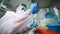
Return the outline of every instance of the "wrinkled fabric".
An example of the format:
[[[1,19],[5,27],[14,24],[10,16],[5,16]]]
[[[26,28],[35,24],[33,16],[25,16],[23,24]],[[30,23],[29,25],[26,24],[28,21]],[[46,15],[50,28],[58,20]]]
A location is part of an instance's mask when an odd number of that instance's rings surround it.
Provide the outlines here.
[[[7,21],[0,25],[0,34],[10,34],[11,30],[12,31],[13,26],[14,22],[13,24],[14,21],[12,20],[8,20],[10,21]]]
[[[12,18],[14,18],[15,14],[15,12],[11,11],[7,11],[3,17],[1,18],[0,19],[0,24],[1,24],[6,21],[7,21]]]
[[[27,26],[28,23],[30,23],[32,19],[32,17],[30,16],[24,20],[18,23],[15,22],[16,19],[24,17],[25,14],[26,14],[26,12],[25,13],[19,14],[18,13],[13,13],[13,12],[6,14],[8,16],[8,18],[6,16],[5,19],[6,21],[3,20],[4,22],[0,25],[0,34],[11,34],[12,30],[19,25],[21,26],[20,29],[17,32],[21,32],[21,29],[22,29]],[[6,20],[6,18],[8,19]],[[12,13],[12,14],[11,14]]]

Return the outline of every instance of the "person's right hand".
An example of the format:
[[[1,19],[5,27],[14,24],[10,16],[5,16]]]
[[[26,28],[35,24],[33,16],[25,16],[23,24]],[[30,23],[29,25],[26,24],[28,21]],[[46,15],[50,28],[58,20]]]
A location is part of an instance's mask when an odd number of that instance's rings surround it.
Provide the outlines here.
[[[39,5],[36,3],[32,3],[30,7],[29,12],[32,14],[38,13],[39,9]]]

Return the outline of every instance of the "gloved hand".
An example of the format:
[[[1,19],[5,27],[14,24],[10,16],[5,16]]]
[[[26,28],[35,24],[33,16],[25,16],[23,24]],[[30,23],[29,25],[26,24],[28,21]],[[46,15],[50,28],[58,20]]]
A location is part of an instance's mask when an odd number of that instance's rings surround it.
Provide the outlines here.
[[[39,9],[39,5],[36,3],[32,3],[30,8],[29,11],[29,12],[33,14],[38,13]]]
[[[34,22],[32,22],[28,25],[31,27],[36,27],[38,25]]]

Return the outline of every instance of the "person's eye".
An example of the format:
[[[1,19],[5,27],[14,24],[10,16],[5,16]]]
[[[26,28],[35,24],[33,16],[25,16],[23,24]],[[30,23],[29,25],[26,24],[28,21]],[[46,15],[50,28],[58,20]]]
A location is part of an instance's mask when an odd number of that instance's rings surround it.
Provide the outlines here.
[[[24,8],[21,9],[24,10]]]

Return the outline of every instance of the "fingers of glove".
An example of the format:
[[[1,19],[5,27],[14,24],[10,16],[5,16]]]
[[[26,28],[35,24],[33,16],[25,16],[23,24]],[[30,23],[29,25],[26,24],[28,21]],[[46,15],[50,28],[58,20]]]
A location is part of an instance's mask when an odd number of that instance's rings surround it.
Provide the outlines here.
[[[36,3],[32,3],[31,6],[31,8],[38,6],[38,4]]]

